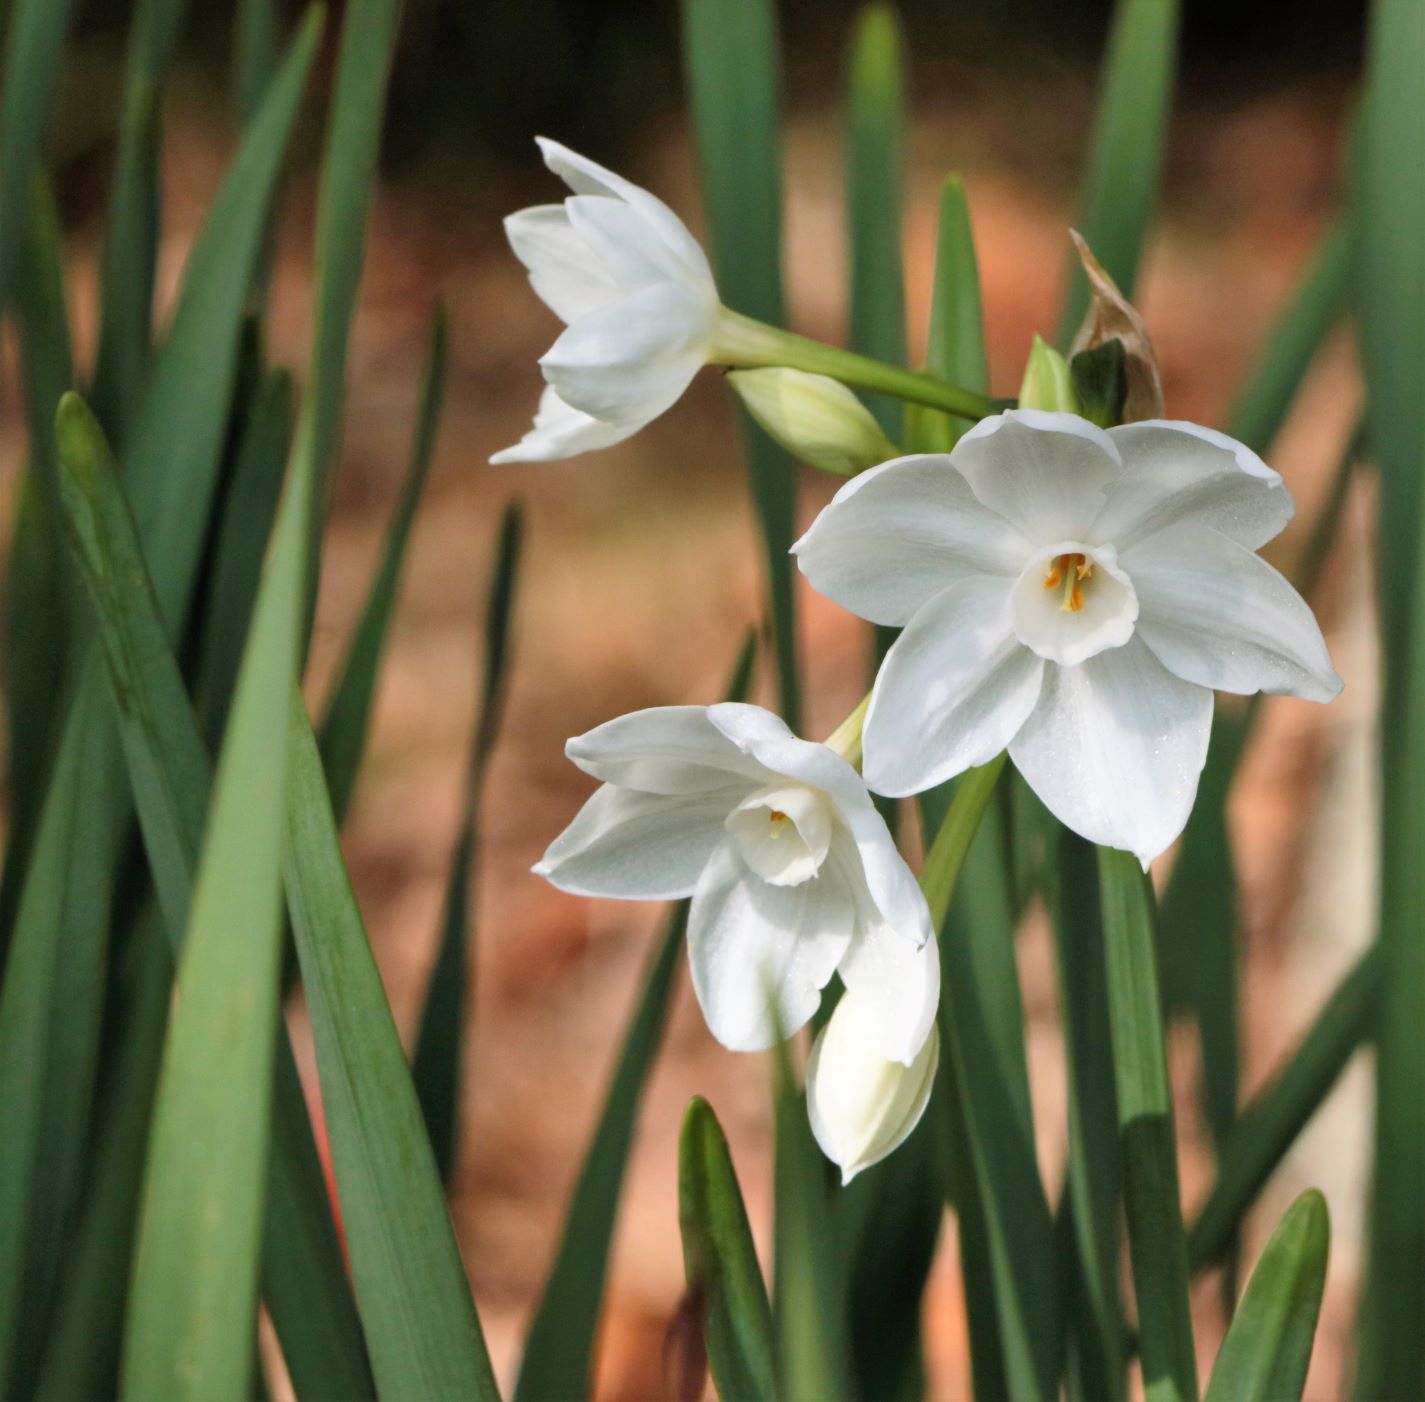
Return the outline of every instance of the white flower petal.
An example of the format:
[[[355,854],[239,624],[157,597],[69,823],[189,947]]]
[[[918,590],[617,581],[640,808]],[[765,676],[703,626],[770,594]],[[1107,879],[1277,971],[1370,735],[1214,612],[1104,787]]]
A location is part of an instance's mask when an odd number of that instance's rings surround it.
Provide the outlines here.
[[[881,624],[902,625],[922,605],[950,583],[971,574],[1018,575],[1032,549],[1010,523],[980,503],[947,455],[917,455],[895,459],[857,476],[842,487],[793,549],[801,569],[816,590],[862,617]]]
[[[826,795],[806,784],[780,782],[755,791],[741,801],[724,823],[744,862],[761,878],[775,885],[794,885],[815,877],[826,859],[835,826],[835,810]]]
[[[588,774],[605,782],[652,793],[679,795],[710,791],[740,782],[745,792],[764,785],[772,776],[714,723],[709,713],[725,708],[687,705],[647,708],[612,719],[566,742],[565,755]],[[767,716],[758,706],[740,708]]]
[[[819,1005],[822,991],[846,951],[854,921],[854,904],[836,876],[830,872],[794,886],[773,886],[750,872],[730,841],[723,841],[714,851],[693,896],[687,935],[692,982],[709,1028],[718,1040],[733,1051],[760,1051],[800,1029]]]
[[[724,840],[723,822],[741,792],[735,787],[682,796],[641,793],[606,784],[595,792],[533,870],[560,889],[573,894],[621,899],[676,899],[692,894],[712,853]]]
[[[884,923],[872,923],[858,930],[839,966],[841,978],[862,1009],[877,1056],[909,1066],[921,1050],[935,1020],[941,988],[938,942],[934,937],[918,946]]]
[[[1015,639],[1010,624],[1009,582],[999,578],[977,578],[951,585],[918,611],[890,649],[877,676],[864,730],[864,770],[868,785],[876,792],[897,796],[921,792],[974,765],[985,763],[1003,750],[1033,709],[1040,692],[1044,662]]]
[[[711,302],[716,301],[702,284],[691,282],[681,261],[668,247],[647,220],[628,204],[618,199],[591,195],[570,197],[564,205],[575,232],[623,291],[632,291],[654,283],[667,282],[691,288]]]
[[[1134,852],[1145,865],[1170,845],[1181,832],[1190,812],[1207,750],[1213,703],[1212,692],[1174,676],[1137,636],[1122,647],[1107,651],[1076,667],[1047,666],[1041,700],[1009,747],[1011,758],[1029,785],[1060,821],[1089,841]]]
[[[552,140],[538,136],[537,142],[549,169],[561,178],[577,195],[605,195],[625,201],[647,220],[665,244],[684,264],[690,276],[697,277],[711,286],[713,280],[710,268],[703,250],[684,224],[669,207],[651,193],[593,161]]]
[[[1179,525],[1155,534],[1132,548],[1125,560],[1137,588],[1141,606],[1139,634],[1170,671],[1200,686],[1241,694],[1259,691],[1290,694],[1322,702],[1331,700],[1342,689],[1312,609],[1281,574],[1248,549],[1207,527]]]
[[[981,420],[958,441],[949,457],[969,483],[977,499],[1013,524],[1034,545],[1043,546],[1062,539],[1082,539],[1104,506],[1106,489],[1118,476],[1123,467],[1112,437],[1074,414],[1026,409],[1013,410]]]
[[[706,306],[680,286],[662,283],[650,286],[584,316],[570,325],[540,361],[545,377],[565,402],[610,424],[643,425],[669,408],[680,396],[703,363],[711,325]]]
[[[517,444],[493,454],[490,459],[491,464],[554,461],[602,449],[624,440],[637,431],[638,425],[617,426],[604,423],[564,403],[551,386],[546,385],[542,392],[538,408],[531,428]]]
[[[934,1025],[911,1066],[877,1056],[873,1017],[867,1016],[856,993],[848,990],[814,1044],[807,1068],[807,1105],[812,1131],[824,1154],[841,1168],[843,1185],[850,1182],[859,1172],[886,1157],[908,1137],[922,1116],[930,1098],[939,1059],[939,1031]]]
[[[865,782],[843,758],[824,745],[795,738],[780,720],[757,707],[722,704],[708,708],[710,719],[732,737],[764,768],[820,789],[834,801],[852,850],[846,853],[835,837],[830,852],[854,891],[862,887],[882,918],[901,934],[919,944],[933,934],[924,898],[871,798]]]
[[[606,266],[573,227],[566,211],[560,204],[525,208],[505,218],[504,228],[512,249],[528,272],[533,290],[566,324],[617,299],[620,290]]]
[[[1109,489],[1105,508],[1094,524],[1089,538],[1116,544],[1121,554],[1134,542],[1171,525],[1188,523],[1210,526],[1252,550],[1278,535],[1294,514],[1294,504],[1280,476],[1247,447],[1224,434],[1184,421],[1150,420],[1110,429],[1109,435],[1123,457],[1124,473]]]

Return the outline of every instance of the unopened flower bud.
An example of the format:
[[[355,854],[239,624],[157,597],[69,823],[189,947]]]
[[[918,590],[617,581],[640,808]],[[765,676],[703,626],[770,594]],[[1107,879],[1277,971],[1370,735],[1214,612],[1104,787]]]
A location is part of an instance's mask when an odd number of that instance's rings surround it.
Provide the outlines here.
[[[807,1071],[807,1101],[811,1126],[822,1151],[841,1168],[843,1185],[894,1150],[910,1135],[927,1106],[940,1054],[938,1031],[933,1022],[925,1041],[908,1066],[881,1055],[872,1003],[848,990],[814,1044]]]
[[[1036,334],[1026,366],[1019,397],[1019,408],[1077,413],[1079,409],[1078,397],[1074,389],[1069,366],[1064,356],[1055,350]]]
[[[886,437],[870,412],[850,389],[828,377],[782,367],[732,371],[727,377],[750,413],[768,434],[799,460],[837,475],[849,476],[900,455],[898,449]]]

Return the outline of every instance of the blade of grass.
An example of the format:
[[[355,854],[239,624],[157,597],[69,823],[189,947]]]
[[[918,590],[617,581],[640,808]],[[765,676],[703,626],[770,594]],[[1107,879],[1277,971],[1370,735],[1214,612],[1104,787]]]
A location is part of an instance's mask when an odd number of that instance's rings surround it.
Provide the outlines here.
[[[250,398],[232,468],[220,504],[202,620],[197,630],[198,655],[195,671],[194,699],[209,750],[216,750],[226,723],[238,664],[275,515],[292,435],[293,393],[291,372],[280,368],[265,373]]]
[[[190,921],[192,891],[210,785],[206,755],[168,643],[134,527],[97,424],[77,399],[69,399],[61,428],[66,446],[61,465],[75,553],[100,618],[113,691],[119,699],[125,751],[131,761],[142,827],[170,938],[177,943]],[[273,1146],[264,1230],[263,1287],[294,1382],[305,1394],[363,1397],[372,1393],[360,1333],[291,1050],[285,1035],[278,1039],[273,1105]]]
[[[448,317],[442,306],[432,319],[415,434],[408,471],[389,525],[382,558],[320,727],[320,745],[335,810],[340,821],[348,809],[366,743],[379,670],[413,523],[429,475],[437,433],[446,376]]]
[[[563,1233],[539,1306],[525,1340],[524,1355],[514,1395],[517,1402],[560,1402],[567,1397],[587,1395],[613,1230],[642,1093],[660,1045],[676,974],[682,958],[687,909],[686,901],[674,908],[648,965],[635,1014],[630,1023],[590,1146],[586,1153],[565,1218]],[[756,633],[749,633],[728,682],[726,700],[744,700],[749,688],[756,645]],[[690,1257],[689,1287],[697,1300]],[[713,1359],[714,1374],[721,1382],[720,1364]]]
[[[300,694],[292,691],[286,873],[289,906],[312,1022],[322,1094],[356,1291],[378,1389],[381,1395],[493,1399],[499,1396],[409,1070],[347,874],[318,749]]]
[[[1304,1391],[1324,1288],[1329,1252],[1329,1219],[1325,1198],[1313,1189],[1299,1196],[1281,1220],[1263,1252],[1216,1359],[1204,1402],[1300,1402]]]
[[[5,26],[3,70],[0,85],[0,307],[6,307],[16,294],[25,227],[29,218],[32,183],[39,169],[41,143],[55,85],[62,47],[72,8],[71,0],[11,0]]]
[[[1425,1396],[1425,1203],[1419,1190],[1419,1165],[1425,1162],[1425,941],[1419,937],[1425,915],[1425,809],[1419,801],[1425,779],[1425,710],[1419,702],[1425,667],[1425,489],[1425,248],[1417,234],[1425,224],[1425,170],[1413,138],[1425,116],[1425,8],[1409,0],[1375,0],[1369,25],[1366,90],[1357,155],[1354,222],[1361,339],[1368,393],[1367,432],[1381,472],[1378,553],[1385,669],[1382,733],[1382,849],[1380,941],[1383,996],[1377,1051],[1377,1096],[1368,1262],[1355,1393],[1358,1398]]]
[[[1179,0],[1117,0],[1105,58],[1098,107],[1082,186],[1077,228],[1125,297],[1132,298],[1143,245],[1158,195],[1172,91],[1179,20]],[[1068,256],[1069,282],[1058,334],[1061,347],[1070,344],[1088,305],[1088,285],[1076,256]]]
[[[314,477],[312,460],[297,454],[257,601],[217,773],[176,979],[176,998],[163,1057],[151,1136],[122,1374],[126,1397],[240,1398],[247,1393],[252,1372],[280,975],[282,826],[288,765],[286,747],[279,743],[298,671]],[[200,749],[195,726],[187,735]]]
[[[277,64],[279,48],[279,22],[275,0],[239,0],[234,12],[232,85],[235,108],[242,123],[246,125],[258,110],[263,93]]]
[[[682,0],[684,63],[702,172],[702,181],[720,292],[729,308],[776,325],[784,321],[782,282],[782,204],[778,107],[778,48],[771,0]],[[764,541],[769,623],[774,641],[782,716],[794,731],[800,728],[801,701],[790,548],[794,531],[796,480],[790,458],[742,414],[745,451]]]
[[[905,297],[901,245],[901,217],[903,170],[903,45],[899,19],[891,6],[875,2],[861,8],[852,35],[847,86],[846,137],[847,218],[850,238],[851,349],[895,366],[906,363]],[[900,403],[883,395],[870,395],[866,402],[893,443],[901,437]]]
[[[1066,1205],[1074,1239],[1070,1317],[1081,1396],[1110,1402],[1126,1397],[1125,1353],[1119,1288],[1119,1198],[1122,1168],[1118,1143],[1118,1116],[1109,1033],[1108,995],[1096,859],[1092,846],[1064,828],[1060,833],[1053,911],[1061,1004],[1068,1070],[1069,1131]]]
[[[161,214],[159,183],[159,133],[163,84],[175,50],[187,0],[142,0],[134,9],[122,94],[117,147],[102,258],[102,291],[98,348],[91,403],[112,442],[122,445],[126,420],[133,407],[149,353],[154,276]]]
[[[447,888],[442,933],[412,1056],[412,1076],[443,1183],[450,1181],[458,1138],[462,1052],[467,1033],[465,1011],[468,995],[468,947],[473,931],[471,892],[477,846],[477,821],[487,768],[502,719],[507,686],[511,624],[523,529],[522,511],[517,504],[509,505],[502,519],[485,618],[485,668],[472,739],[460,831]]]
[[[777,1384],[772,1317],[742,1197],[723,1132],[709,1104],[695,1096],[686,1112],[679,1141],[679,1214],[689,1296],[701,1323],[708,1361],[720,1397],[772,1402],[781,1396]]]
[[[1148,1402],[1196,1402],[1198,1387],[1188,1294],[1188,1261],[1181,1214],[1172,1107],[1156,968],[1151,889],[1133,854],[1100,847],[1098,854],[1109,1007],[1123,1172],[1123,1194],[1138,1311],[1144,1391]]]
[[[1189,1235],[1189,1252],[1192,1268],[1199,1271],[1217,1261],[1235,1237],[1243,1217],[1300,1132],[1333,1087],[1351,1056],[1370,1037],[1379,1010],[1381,967],[1378,947],[1368,948],[1338,987],[1297,1047],[1264,1088],[1245,1108],[1223,1153],[1211,1192],[1196,1216]]]

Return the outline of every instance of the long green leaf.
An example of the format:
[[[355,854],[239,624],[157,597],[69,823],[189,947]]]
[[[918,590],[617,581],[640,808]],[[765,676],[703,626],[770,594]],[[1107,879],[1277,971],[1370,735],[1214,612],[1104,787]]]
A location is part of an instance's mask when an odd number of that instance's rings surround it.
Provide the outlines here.
[[[742,1197],[723,1132],[709,1104],[700,1097],[692,1099],[683,1121],[679,1152],[679,1212],[689,1297],[701,1322],[709,1363],[720,1397],[755,1402],[771,1402],[781,1396],[777,1385],[771,1313]]]
[[[151,1138],[123,1370],[125,1397],[241,1398],[248,1393],[253,1358],[280,971],[282,826],[287,770],[286,746],[271,743],[283,730],[299,663],[314,466],[298,454],[256,606],[217,774],[176,980],[177,995],[164,1054]]]
[[[1120,1161],[1118,1139],[1118,1116],[1109,1033],[1108,994],[1096,861],[1092,847],[1067,829],[1060,833],[1053,914],[1068,1075],[1069,1127],[1067,1209],[1071,1218],[1074,1242],[1070,1314],[1081,1397],[1108,1401],[1126,1397],[1125,1352],[1118,1285]]]
[[[513,606],[523,529],[521,508],[511,504],[502,519],[485,618],[485,671],[473,732],[460,831],[448,881],[440,940],[412,1056],[412,1075],[443,1182],[449,1182],[454,1162],[460,1113],[460,1067],[467,1034],[465,1012],[468,996],[468,947],[473,931],[471,892],[477,849],[477,822],[485,776],[501,720],[507,684]]]
[[[771,0],[682,0],[684,59],[720,292],[725,303],[734,310],[779,326],[784,320],[782,284],[782,203],[778,106],[778,48]],[[770,624],[775,642],[781,713],[793,730],[799,729],[801,703],[790,548],[794,534],[796,482],[791,460],[744,415],[742,419],[749,471],[764,538]]]
[[[1234,1238],[1242,1218],[1296,1138],[1332,1089],[1353,1053],[1370,1037],[1379,1010],[1381,963],[1377,946],[1366,951],[1333,994],[1294,1052],[1254,1100],[1246,1106],[1223,1153],[1212,1189],[1193,1223],[1189,1236],[1189,1254],[1194,1271],[1215,1262]]]
[[[497,1400],[499,1396],[410,1074],[345,866],[315,737],[299,694],[292,691],[286,865],[288,901],[312,1022],[321,1087],[358,1302],[379,1392],[394,1397],[453,1397]]]
[[[347,811],[366,743],[382,655],[396,599],[401,571],[412,528],[432,463],[445,381],[449,321],[443,306],[433,317],[410,465],[390,523],[380,564],[320,728],[320,744],[335,811],[340,821]]]
[[[1357,284],[1368,397],[1368,434],[1380,468],[1379,565],[1385,668],[1382,738],[1382,851],[1380,941],[1384,995],[1378,1044],[1375,1146],[1369,1249],[1356,1394],[1359,1399],[1425,1396],[1425,1200],[1420,1191],[1419,1167],[1425,1160],[1425,868],[1420,858],[1425,844],[1425,710],[1420,701],[1425,668],[1425,244],[1417,234],[1425,224],[1425,172],[1414,137],[1425,120],[1425,8],[1413,0],[1375,0],[1368,44],[1369,83],[1363,104],[1356,177]]]
[[[0,307],[6,307],[15,295],[24,231],[29,216],[32,182],[39,168],[41,143],[55,85],[62,46],[72,6],[71,0],[11,0],[4,37],[4,57],[0,91]]]
[[[134,528],[97,425],[77,401],[70,401],[63,427],[67,443],[63,460],[66,503],[78,559],[103,624],[104,652],[120,707],[124,743],[140,799],[141,822],[170,937],[175,943],[187,926],[202,826],[210,786],[205,752],[165,635]],[[294,1382],[304,1391],[358,1397],[371,1394],[362,1345],[290,1046],[284,1036],[277,1040],[273,1141],[263,1251],[264,1289]],[[99,1260],[110,1282],[118,1262]]]
[[[1077,228],[1126,297],[1132,297],[1144,242],[1157,200],[1171,97],[1179,20],[1179,0],[1118,0],[1106,54],[1098,107],[1083,184]],[[1088,284],[1076,257],[1069,256],[1069,287],[1059,328],[1061,346],[1073,340],[1088,303]]]
[[[163,81],[173,56],[187,0],[142,0],[134,9],[124,82],[117,149],[103,254],[101,317],[96,368],[91,401],[112,442],[122,443],[124,424],[135,402],[148,354],[155,265],[160,228],[159,133]]]
[[[562,1238],[538,1309],[526,1337],[523,1360],[515,1391],[516,1402],[553,1402],[587,1393],[614,1224],[641,1097],[659,1047],[683,947],[688,906],[681,902],[672,912],[646,972],[637,1007],[629,1025],[604,1104],[566,1214]],[[728,700],[744,700],[750,683],[757,636],[748,634],[724,694]]]
[[[1216,1359],[1204,1402],[1299,1402],[1303,1395],[1325,1283],[1329,1249],[1329,1219],[1325,1199],[1315,1189],[1302,1194],[1286,1212],[1263,1252]]]
[[[896,366],[906,363],[905,297],[901,245],[903,89],[902,37],[898,17],[889,5],[874,3],[863,8],[857,18],[850,49],[846,125],[847,216],[850,239],[850,343],[853,350]],[[867,401],[889,439],[898,442],[901,431],[899,402],[877,394]]]
[[[1189,1304],[1187,1252],[1181,1217],[1174,1126],[1156,967],[1151,889],[1133,854],[1100,847],[1099,864],[1108,993],[1123,1170],[1123,1194],[1139,1319],[1144,1390],[1148,1402],[1196,1402],[1198,1389]]]

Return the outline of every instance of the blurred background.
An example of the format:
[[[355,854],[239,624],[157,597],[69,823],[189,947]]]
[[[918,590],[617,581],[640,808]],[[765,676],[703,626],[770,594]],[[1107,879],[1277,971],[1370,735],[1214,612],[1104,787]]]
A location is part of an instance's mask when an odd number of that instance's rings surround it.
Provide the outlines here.
[[[409,0],[403,22],[365,281],[354,334],[348,418],[321,593],[311,684],[320,697],[355,623],[406,459],[428,317],[439,298],[452,310],[451,375],[435,467],[410,554],[367,761],[345,833],[349,863],[398,1019],[408,1031],[424,996],[461,800],[490,560],[502,504],[519,496],[528,513],[509,698],[483,808],[462,1141],[452,1204],[497,1370],[511,1376],[661,912],[562,896],[528,871],[592,787],[562,756],[563,739],[634,707],[715,699],[758,601],[760,558],[729,397],[711,372],[646,432],[607,452],[563,463],[492,468],[486,458],[522,435],[541,388],[535,361],[557,330],[502,241],[502,215],[561,195],[531,141],[547,133],[651,187],[700,230],[697,179],[681,91],[678,9],[672,1]],[[1137,297],[1161,356],[1170,415],[1219,426],[1253,355],[1335,210],[1358,77],[1365,5],[1348,0],[1301,0],[1293,6],[1188,0],[1164,194]],[[939,177],[958,169],[968,188],[981,265],[994,392],[1014,393],[1033,332],[1054,328],[1109,0],[914,0],[901,6],[911,64],[905,230],[911,345],[923,343]],[[1331,709],[1272,699],[1231,801],[1248,935],[1241,957],[1244,1096],[1259,1084],[1372,933],[1375,805],[1371,753],[1376,687],[1365,482],[1361,481],[1316,604],[1348,691]],[[620,1220],[597,1383],[602,1399],[659,1396],[663,1334],[684,1280],[675,1220],[677,1124],[691,1093],[708,1095],[728,1131],[758,1233],[769,1220],[769,1068],[713,1044],[684,984],[648,1096]],[[818,338],[842,341],[846,325],[841,93],[851,2],[788,0],[780,6],[786,77],[787,284],[793,325]],[[81,357],[92,351],[97,256],[112,156],[128,5],[90,0],[79,8],[56,110],[52,159],[64,217]],[[161,317],[232,146],[229,6],[207,5],[193,18],[164,119],[166,215],[159,287]],[[1369,1092],[1356,1067],[1304,1136],[1252,1220],[1269,1224],[1308,1182],[1326,1190],[1334,1220],[1332,1275],[1313,1377],[1334,1392],[1359,1268]],[[1345,328],[1322,356],[1269,461],[1288,478],[1307,528],[1360,407],[1354,354]],[[1043,922],[1031,912],[1019,941],[1041,1157],[1048,1184],[1059,1182],[1066,1118],[1052,959]],[[805,589],[799,600],[813,735],[828,732],[865,690],[870,645],[863,625]],[[291,174],[274,278],[273,358],[302,364],[311,306],[310,224],[320,124],[312,118]],[[926,1303],[933,1396],[968,1395],[959,1274],[943,1249]],[[1187,1199],[1200,1197],[1213,1166],[1196,1107],[1197,1047],[1185,1031],[1173,1043]],[[7,489],[24,451],[12,372],[0,432]],[[1219,1297],[1210,1277],[1197,1294],[1200,1345],[1210,1359]],[[801,482],[800,519],[808,523],[836,483],[811,472]],[[1274,558],[1289,561],[1306,533],[1293,526]]]

